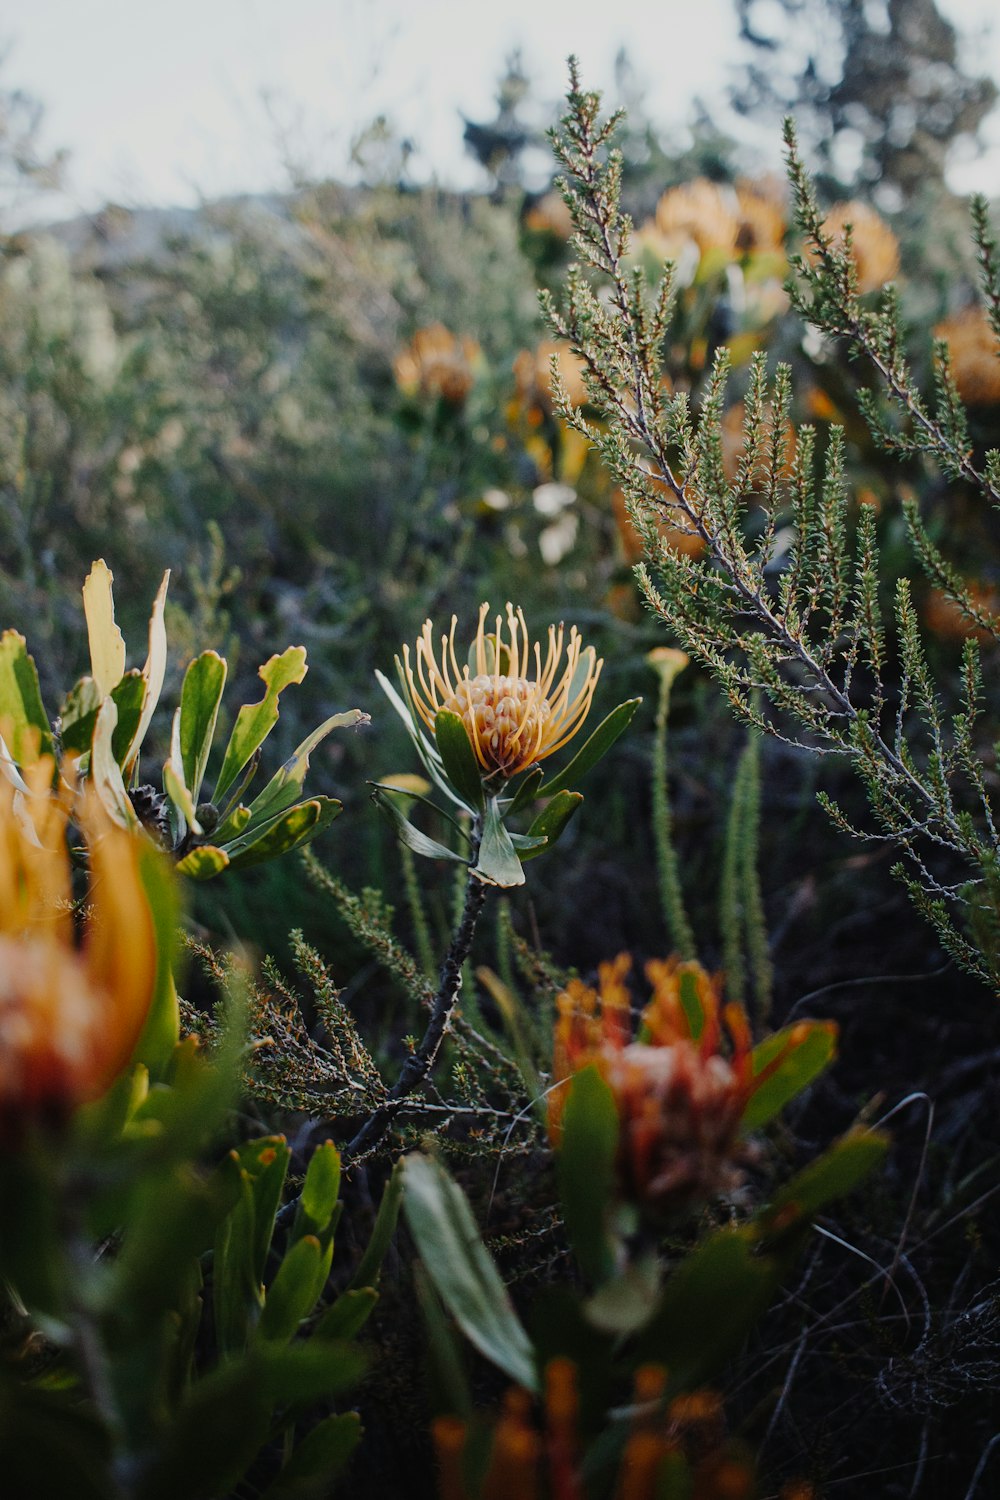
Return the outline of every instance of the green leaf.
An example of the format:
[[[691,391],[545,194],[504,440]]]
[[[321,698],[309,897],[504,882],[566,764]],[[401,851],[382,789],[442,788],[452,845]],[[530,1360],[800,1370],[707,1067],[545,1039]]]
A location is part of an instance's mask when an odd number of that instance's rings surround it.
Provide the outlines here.
[[[141,718],[147,690],[147,685],[141,673],[133,669],[123,675],[109,694],[117,707],[118,717],[112,741],[112,754],[120,767],[125,767],[131,745]]]
[[[672,1389],[690,1389],[710,1379],[729,1358],[736,1354],[777,1291],[787,1264],[782,1257],[761,1252],[756,1234],[749,1228],[726,1228],[711,1235],[672,1271],[652,1318],[640,1337],[634,1356],[636,1362],[656,1362],[668,1367]]]
[[[90,771],[91,779],[108,813],[120,826],[135,829],[139,825],[124,783],[121,770],[113,752],[113,739],[117,721],[117,707],[112,697],[105,697],[98,713],[93,734]]]
[[[167,655],[167,644],[164,618],[166,595],[171,571],[166,569],[153,604],[148,631],[148,648],[147,659],[141,674],[145,684],[145,692],[142,712],[125,759],[125,765],[129,766],[138,754],[150,724],[161,694],[165,674]]]
[[[279,717],[278,699],[282,691],[290,685],[301,683],[307,671],[305,647],[288,647],[282,655],[274,655],[257,672],[265,685],[265,695],[258,704],[241,706],[226,749],[212,801],[218,805],[271,731]]]
[[[562,1122],[562,1136],[557,1156],[557,1175],[567,1233],[586,1278],[594,1285],[605,1283],[615,1267],[615,1243],[608,1229],[615,1190],[615,1165],[619,1140],[619,1118],[612,1091],[593,1064],[576,1073],[570,1082]]]
[[[687,964],[680,968],[678,988],[680,1001],[689,1029],[692,1040],[696,1042],[700,1040],[704,1029],[706,1018],[699,988],[699,978],[697,970]]]
[[[233,806],[223,822],[218,825],[213,831],[213,837],[216,841],[220,845],[239,836],[246,828],[250,820],[250,809],[241,803]]]
[[[584,799],[581,793],[564,790],[555,794],[534,820],[528,831],[529,837],[544,839],[544,844],[537,848],[528,850],[520,855],[523,860],[530,859],[555,844]]]
[[[482,810],[484,806],[484,796],[482,782],[482,772],[469,739],[463,720],[458,714],[443,710],[435,716],[434,731],[435,740],[445,772],[455,790],[471,809]]]
[[[312,1310],[316,1300],[317,1286],[324,1269],[329,1267],[329,1257],[315,1235],[306,1234],[289,1247],[267,1292],[257,1331],[258,1337],[265,1341],[287,1343],[292,1339],[300,1324]]]
[[[194,802],[198,802],[215,731],[219,709],[227,676],[227,663],[217,652],[209,650],[203,653],[190,663],[183,681],[180,704],[180,747],[185,782]]]
[[[398,657],[396,657],[396,666],[403,692],[402,697],[383,674],[376,670],[375,675],[379,684],[404,724],[428,777],[454,804],[465,809],[465,804],[444,774],[441,760],[436,748],[420,729],[418,716],[410,698],[409,688]]]
[[[180,913],[176,883],[167,858],[149,843],[144,843],[139,853],[139,872],[153,923],[156,952],[156,970],[151,1004],[132,1059],[133,1063],[143,1063],[154,1079],[160,1078],[171,1059],[180,1034],[179,1004],[174,978],[174,967],[178,941]]]
[[[247,833],[224,845],[232,868],[244,868],[283,855],[313,838],[333,821],[342,812],[343,804],[334,799],[318,796],[290,808],[257,828],[247,827]]]
[[[376,1285],[382,1264],[396,1229],[404,1189],[403,1170],[403,1159],[396,1162],[384,1189],[370,1239],[350,1285],[351,1289],[370,1288]]]
[[[544,778],[544,769],[540,766],[534,766],[523,777],[513,797],[504,810],[505,816],[514,815],[541,795],[540,786]]]
[[[746,1132],[757,1130],[776,1116],[786,1104],[806,1088],[836,1057],[837,1029],[833,1022],[799,1022],[764,1039],[752,1052],[752,1070],[755,1077],[777,1061],[774,1070],[752,1095],[741,1121],[741,1129]]]
[[[124,640],[115,620],[112,586],[114,576],[102,558],[93,563],[82,590],[91,661],[91,673],[102,699],[108,696],[120,680],[125,670],[126,650]]]
[[[60,711],[60,736],[62,748],[69,753],[81,755],[90,750],[94,727],[102,699],[96,683],[92,677],[86,676],[78,681],[66,696]]]
[[[271,1432],[271,1409],[330,1397],[358,1382],[367,1365],[364,1354],[349,1345],[299,1342],[289,1346],[261,1344],[244,1357],[224,1363],[197,1383],[169,1429],[167,1439],[144,1481],[140,1500],[212,1500],[231,1491]]]
[[[179,834],[183,836],[185,829],[189,827],[194,834],[201,835],[202,829],[196,814],[196,809],[193,797],[185,782],[180,739],[180,707],[175,712],[172,725],[170,758],[163,765],[162,777],[164,790],[173,808]]]
[[[213,845],[208,844],[195,847],[176,864],[177,871],[193,880],[202,881],[212,878],[228,867],[230,861],[225,851]]]
[[[295,802],[301,794],[312,753],[333,729],[351,727],[370,722],[368,715],[357,708],[331,716],[315,729],[296,749],[254,801],[250,804],[251,824],[257,824],[263,819],[269,819]]]
[[[426,858],[444,859],[466,865],[470,862],[465,857],[421,832],[405,816],[391,792],[371,782],[372,788],[372,797],[378,807],[389,815],[396,827],[397,835],[404,844],[414,852]]]
[[[341,1293],[320,1318],[313,1335],[315,1339],[335,1339],[350,1340],[355,1337],[367,1321],[379,1299],[379,1294],[371,1285],[356,1289],[350,1288]]]
[[[482,883],[503,888],[508,888],[524,884],[525,878],[520,860],[501,818],[496,797],[490,797],[487,802],[483,825],[483,830],[477,862],[471,871]]]
[[[0,638],[0,735],[10,736],[9,748],[15,760],[22,766],[33,763],[39,754],[53,753],[53,739],[41,696],[37,671],[34,661],[27,651],[25,638],[13,630],[6,630]]]
[[[219,1169],[223,1175],[235,1175],[238,1182],[236,1203],[218,1233],[215,1245],[213,1285],[216,1333],[222,1351],[229,1353],[243,1350],[264,1304],[263,1278],[291,1152],[283,1136],[270,1136],[246,1142],[231,1152]]]
[[[485,1249],[464,1194],[439,1163],[415,1152],[404,1159],[405,1196],[404,1205],[407,1221],[427,1271],[448,1310],[477,1349],[515,1382],[536,1393],[539,1387],[531,1343],[516,1314],[496,1265]]]
[[[787,1184],[758,1218],[763,1232],[769,1238],[779,1237],[796,1230],[813,1217],[831,1201],[848,1193],[869,1175],[884,1159],[888,1146],[888,1137],[880,1132],[858,1127],[851,1130]]]
[[[360,1417],[353,1411],[326,1417],[299,1441],[277,1477],[264,1493],[262,1500],[325,1500],[331,1483],[343,1470],[361,1439],[362,1429]]]
[[[327,1229],[337,1204],[340,1186],[341,1168],[340,1154],[332,1141],[327,1140],[313,1151],[306,1173],[297,1209],[294,1237],[306,1234],[323,1234]]]
[[[622,703],[609,714],[594,731],[567,766],[557,774],[545,790],[553,795],[577,781],[600,761],[628,726],[643,699],[636,698]]]

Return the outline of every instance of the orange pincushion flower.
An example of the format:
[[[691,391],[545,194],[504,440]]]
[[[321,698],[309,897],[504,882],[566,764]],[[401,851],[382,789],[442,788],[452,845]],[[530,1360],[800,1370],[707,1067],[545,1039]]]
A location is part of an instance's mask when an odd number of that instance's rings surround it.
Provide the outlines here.
[[[462,406],[471,390],[475,377],[474,367],[480,355],[480,347],[474,339],[467,337],[460,339],[438,322],[416,331],[408,347],[401,351],[393,361],[397,383],[405,394],[438,397],[452,406]]]
[[[87,838],[91,871],[88,919],[82,946],[75,945],[69,860],[64,836],[72,796],[65,784],[58,795],[50,794],[54,767],[51,758],[42,757],[24,772],[27,791],[17,790],[0,776],[0,1145],[14,1141],[30,1121],[60,1121],[81,1104],[102,1094],[126,1064],[145,1021],[151,1000],[156,968],[155,937],[138,867],[144,849],[139,837],[112,825],[91,788],[84,793],[78,817]]]
[[[548,413],[553,411],[552,361],[555,357],[560,378],[571,406],[578,407],[586,404],[588,395],[583,376],[584,363],[567,342],[562,340],[547,340],[540,343],[535,351],[523,350],[515,358],[513,367],[518,395],[522,405],[528,408],[539,408]]]
[[[961,398],[969,405],[994,405],[1000,403],[1000,351],[996,338],[983,310],[978,307],[968,307],[936,325],[934,335],[948,344],[952,374]]]
[[[545,661],[538,641],[531,645],[523,613],[506,604],[506,622],[497,614],[493,633],[486,630],[489,604],[480,607],[478,628],[469,654],[475,670],[466,662],[460,671],[455,652],[457,617],[453,617],[449,634],[441,637],[440,660],[435,649],[432,621],[425,621],[411,664],[408,646],[403,649],[404,672],[415,709],[432,732],[437,714],[443,710],[457,714],[462,720],[482,773],[511,777],[558,750],[579,730],[589,711],[602,665],[591,646],[584,648],[575,626],[571,628],[567,644],[563,625],[549,627]]]
[[[831,208],[823,223],[823,232],[832,237],[837,248],[845,249],[847,225],[851,226],[852,253],[857,273],[858,291],[863,294],[878,290],[897,275],[899,268],[899,252],[898,241],[890,228],[875,210],[858,200],[837,203]]]
[[[641,1017],[639,1040],[631,1040],[629,993],[625,982],[631,966],[630,956],[622,953],[613,963],[600,965],[598,992],[574,979],[557,998],[552,1089],[548,1097],[550,1139],[559,1146],[568,1084],[574,1073],[593,1064],[614,1095],[620,1123],[618,1174],[623,1195],[658,1212],[678,1210],[739,1182],[740,1123],[752,1096],[809,1030],[807,1023],[759,1073],[754,1074],[749,1023],[740,1005],[723,1003],[720,978],[708,975],[696,962],[651,960],[644,970],[654,992]]]

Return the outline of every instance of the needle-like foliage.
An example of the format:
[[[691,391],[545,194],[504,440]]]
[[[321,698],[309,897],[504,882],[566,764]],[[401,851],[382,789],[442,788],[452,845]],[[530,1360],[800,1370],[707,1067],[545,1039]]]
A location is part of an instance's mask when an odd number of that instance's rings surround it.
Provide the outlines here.
[[[740,462],[732,479],[723,466],[722,424],[728,371],[727,352],[720,350],[695,404],[687,391],[673,392],[662,361],[675,298],[671,266],[652,293],[629,255],[630,221],[620,206],[621,156],[609,145],[620,116],[601,119],[599,96],[583,90],[572,62],[568,112],[551,139],[564,172],[561,187],[575,226],[575,255],[562,304],[543,298],[550,325],[582,355],[593,420],[562,396],[560,414],[594,443],[623,492],[647,557],[635,570],[647,603],[683,645],[713,672],[734,710],[746,723],[819,753],[846,756],[863,782],[874,818],[860,830],[827,798],[824,805],[838,824],[864,837],[888,841],[902,852],[896,870],[957,960],[991,983],[1000,978],[1000,955],[993,941],[998,840],[989,787],[995,734],[985,721],[978,641],[967,641],[959,687],[934,683],[907,580],[899,579],[889,612],[874,507],[853,503],[846,474],[844,437],[835,429],[820,456],[813,427],[792,428],[792,373],[780,364],[772,377],[761,354],[750,367]],[[934,402],[921,395],[905,358],[896,295],[888,287],[875,309],[860,292],[849,232],[838,241],[827,230],[789,124],[786,133],[790,179],[808,254],[794,258],[793,304],[821,334],[846,340],[850,353],[874,365],[891,398],[888,417],[873,395],[862,396],[864,414],[880,444],[899,457],[928,457],[952,480],[972,484],[994,505],[1000,504],[1000,453],[993,451],[978,466],[945,348],[938,346]],[[905,509],[908,534],[918,563],[981,632],[996,639],[1000,623],[979,605],[928,532],[914,502]],[[984,203],[972,210],[986,306],[994,332],[1000,331],[1000,269]],[[699,536],[705,548],[698,559],[673,550],[665,533],[667,526]]]

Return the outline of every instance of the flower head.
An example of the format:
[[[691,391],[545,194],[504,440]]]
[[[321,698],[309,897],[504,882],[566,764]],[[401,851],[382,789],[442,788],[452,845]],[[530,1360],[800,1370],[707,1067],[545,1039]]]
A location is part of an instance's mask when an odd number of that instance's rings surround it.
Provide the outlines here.
[[[632,958],[626,953],[600,966],[598,991],[574,979],[558,997],[554,1043],[553,1088],[549,1094],[549,1133],[558,1146],[569,1079],[584,1067],[595,1065],[614,1096],[620,1128],[617,1176],[624,1197],[657,1213],[673,1212],[738,1183],[741,1156],[740,1125],[751,1097],[773,1072],[785,1054],[809,1033],[810,1023],[803,1023],[799,1036],[793,1027],[784,1047],[766,1067],[754,1073],[748,1019],[739,1005],[723,1003],[720,981],[692,962],[653,960],[645,966],[653,997],[642,1012],[637,1040],[632,1040],[630,993],[627,984]]]
[[[31,1120],[59,1122],[80,1104],[103,1093],[126,1064],[142,1028],[151,1002],[156,966],[155,936],[140,877],[141,839],[112,824],[91,787],[85,790],[78,815],[89,849],[90,887],[86,929],[81,947],[75,943],[70,869],[65,834],[73,792],[64,785],[57,796],[51,793],[54,766],[50,757],[42,757],[24,773],[27,789],[21,792],[0,776],[0,1146],[15,1140]]]
[[[399,388],[408,396],[438,397],[450,406],[461,407],[471,391],[475,378],[475,368],[481,353],[478,343],[470,337],[458,338],[439,322],[416,331],[410,344],[398,353],[394,361],[394,371]]]
[[[845,250],[847,242],[847,226],[851,227],[851,252],[856,268],[859,293],[864,294],[878,290],[897,275],[899,270],[899,248],[897,239],[889,227],[876,211],[863,202],[853,200],[834,204],[822,225],[825,234],[832,237],[836,248]]]
[[[477,761],[484,775],[512,777],[561,748],[579,730],[589,711],[602,664],[591,647],[584,647],[576,627],[571,627],[567,641],[564,626],[549,626],[545,658],[540,643],[531,644],[523,612],[507,603],[505,620],[497,614],[492,632],[487,629],[489,604],[480,607],[478,628],[465,663],[459,668],[454,644],[458,618],[453,616],[449,633],[440,637],[440,655],[436,652],[432,620],[425,621],[411,661],[408,646],[403,651],[404,671],[415,710],[431,731],[441,710],[457,714],[462,720]]]
[[[968,405],[994,405],[1000,403],[1000,351],[992,329],[982,309],[974,306],[965,308],[938,324],[934,330],[935,336],[948,344],[952,374],[961,397]]]

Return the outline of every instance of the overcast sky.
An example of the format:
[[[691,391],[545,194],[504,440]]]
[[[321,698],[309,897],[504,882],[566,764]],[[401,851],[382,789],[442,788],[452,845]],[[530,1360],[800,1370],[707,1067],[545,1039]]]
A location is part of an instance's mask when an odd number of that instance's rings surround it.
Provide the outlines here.
[[[23,0],[0,32],[6,47],[5,86],[26,89],[44,103],[46,143],[71,149],[70,194],[48,211],[69,214],[115,200],[130,206],[196,203],[199,198],[286,185],[285,159],[318,175],[345,176],[353,137],[380,112],[419,147],[412,172],[464,186],[478,182],[475,166],[462,155],[460,112],[486,119],[505,56],[518,46],[538,96],[551,101],[561,97],[568,52],[580,55],[586,81],[613,97],[613,58],[625,46],[647,91],[647,109],[659,123],[681,128],[695,96],[718,101],[740,55],[731,0],[632,0],[627,4],[588,0],[252,0]],[[937,0],[965,37],[967,67],[1000,77],[1000,14],[996,0]],[[988,126],[992,149],[986,161],[956,169],[954,186],[1000,190],[1000,117]]]

